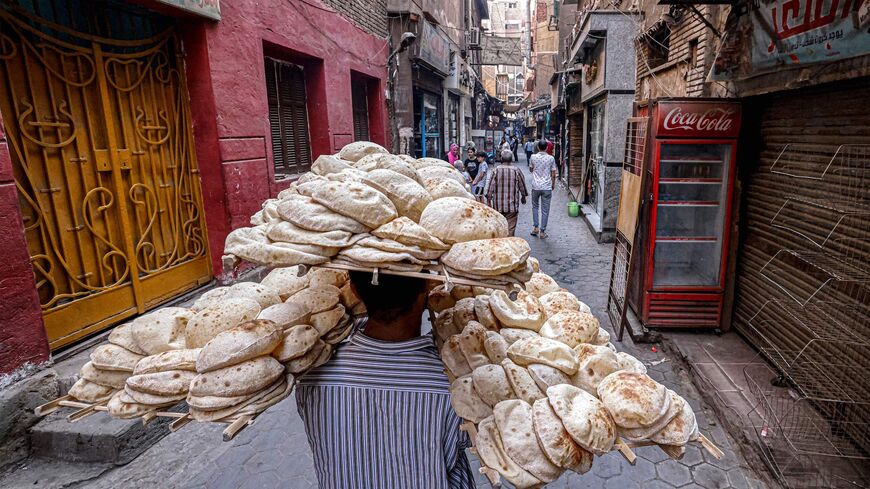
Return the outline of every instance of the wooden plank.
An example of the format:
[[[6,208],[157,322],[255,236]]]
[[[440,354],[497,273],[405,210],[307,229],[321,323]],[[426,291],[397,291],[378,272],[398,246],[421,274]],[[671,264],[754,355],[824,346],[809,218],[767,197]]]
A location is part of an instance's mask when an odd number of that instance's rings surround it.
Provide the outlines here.
[[[227,442],[231,440],[244,428],[249,425],[253,422],[254,416],[250,415],[244,415],[239,417],[231,423],[229,425],[223,432],[223,441]]]
[[[73,399],[69,394],[62,396],[36,407],[34,410],[35,415],[40,416],[45,416],[55,411],[61,407],[61,402],[66,401],[72,401]]]
[[[178,418],[169,425],[170,432],[175,432],[187,424],[192,420],[188,413],[183,413],[183,416]]]
[[[621,439],[618,437],[614,445],[614,448],[621,453],[624,457],[631,465],[635,465],[636,461],[636,456],[629,446]]]
[[[717,459],[721,459],[724,454],[715,444],[704,435],[700,434],[698,439],[701,444],[711,455]]]

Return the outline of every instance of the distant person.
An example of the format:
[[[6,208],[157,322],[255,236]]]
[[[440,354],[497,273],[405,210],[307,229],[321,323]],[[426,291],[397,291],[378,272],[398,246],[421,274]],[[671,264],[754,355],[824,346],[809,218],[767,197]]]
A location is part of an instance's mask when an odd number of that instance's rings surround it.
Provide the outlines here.
[[[516,135],[515,134],[511,136],[510,145],[511,150],[513,154],[513,161],[518,161],[518,153],[517,153],[519,145],[519,141]]]
[[[532,174],[531,184],[532,192],[533,229],[530,234],[544,239],[548,237],[546,231],[551,200],[557,172],[555,160],[551,155],[547,154],[547,141],[538,141],[538,152],[531,157],[529,168]],[[538,213],[540,206],[540,222]]]
[[[472,145],[467,148],[467,154],[466,158],[463,163],[464,163],[464,167],[466,171],[470,163],[477,163],[477,158],[475,149]]]
[[[481,151],[476,153],[474,161],[469,163],[466,159],[465,175],[466,180],[470,186],[473,196],[482,195],[488,174],[487,154]]]
[[[459,171],[463,171],[462,164],[462,159],[459,150],[458,144],[454,143],[450,145],[450,149],[447,154],[447,158],[448,162],[452,165]]]
[[[549,138],[545,138],[546,146],[546,153],[550,155],[551,156],[553,156],[554,152],[554,144]]]
[[[502,150],[502,163],[491,172],[491,176],[486,188],[485,194],[491,207],[505,216],[508,222],[510,236],[514,235],[517,223],[520,203],[526,204],[528,193],[523,173],[519,168],[511,164],[513,156],[510,150]]]
[[[524,150],[526,155],[527,165],[531,164],[530,163],[531,157],[535,149],[535,143],[533,139],[530,138],[526,140],[524,146]]]

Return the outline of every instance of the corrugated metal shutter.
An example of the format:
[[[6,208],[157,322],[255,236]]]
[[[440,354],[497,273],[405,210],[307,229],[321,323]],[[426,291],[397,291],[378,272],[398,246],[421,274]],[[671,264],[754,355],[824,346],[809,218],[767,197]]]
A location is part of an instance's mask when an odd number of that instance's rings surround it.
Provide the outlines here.
[[[354,134],[355,141],[368,141],[370,138],[369,131],[367,89],[365,82],[352,82],[352,89],[353,118]]]
[[[745,108],[760,112],[743,117],[750,124],[759,115],[758,157],[753,161],[739,161],[744,185],[741,232],[743,236],[739,257],[733,324],[804,392],[808,398],[842,402],[838,416],[852,426],[850,437],[866,450],[870,450],[870,431],[864,411],[870,399],[870,356],[866,347],[870,334],[870,211],[870,146],[870,122],[870,113],[867,109],[870,87],[866,80],[845,87],[804,89],[747,101]]]
[[[288,176],[301,174],[309,170],[311,163],[311,153],[304,72],[302,67],[270,58],[266,58],[266,80],[274,164],[276,176]]]

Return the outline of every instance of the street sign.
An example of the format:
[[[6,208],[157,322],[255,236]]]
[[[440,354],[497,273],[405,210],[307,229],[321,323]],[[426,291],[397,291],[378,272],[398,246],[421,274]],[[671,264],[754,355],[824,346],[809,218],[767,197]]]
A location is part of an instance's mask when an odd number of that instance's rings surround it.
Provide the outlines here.
[[[513,38],[490,36],[483,36],[481,55],[481,65],[513,65],[518,66],[522,65],[522,52],[520,38]]]

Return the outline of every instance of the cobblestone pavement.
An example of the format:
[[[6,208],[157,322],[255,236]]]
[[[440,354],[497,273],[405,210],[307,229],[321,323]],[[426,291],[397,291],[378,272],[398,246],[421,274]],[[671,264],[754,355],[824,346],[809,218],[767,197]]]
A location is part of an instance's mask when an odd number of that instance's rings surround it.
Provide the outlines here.
[[[96,478],[78,483],[77,487],[114,489],[118,487],[251,488],[279,487],[296,489],[315,488],[316,484],[311,455],[301,421],[296,412],[294,399],[289,398],[268,411],[229,443],[220,442],[222,426],[192,423],[175,433],[170,434],[129,464],[111,469]],[[763,487],[732,449],[733,442],[712,415],[696,401],[690,401],[698,416],[700,430],[716,442],[726,455],[720,460],[715,460],[696,446],[688,447],[685,456],[679,461],[670,460],[656,446],[636,449],[638,458],[632,467],[616,452],[597,459],[591,472],[583,475],[569,473],[546,487],[559,488],[709,488],[733,488]],[[528,236],[531,226],[530,205],[524,206],[516,234],[530,240],[534,256],[540,258],[543,271],[553,276],[590,306],[603,324],[610,329],[605,311],[612,247],[596,243],[582,219],[568,217],[566,208],[568,197],[564,189],[558,189],[553,195],[547,241]],[[688,399],[701,399],[685,373],[659,352],[653,352],[650,345],[633,345],[628,336],[617,348],[630,352],[646,363],[652,377],[683,394]],[[490,487],[486,479],[477,473],[478,488]],[[480,466],[473,460],[475,470]]]

